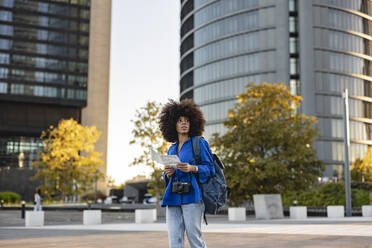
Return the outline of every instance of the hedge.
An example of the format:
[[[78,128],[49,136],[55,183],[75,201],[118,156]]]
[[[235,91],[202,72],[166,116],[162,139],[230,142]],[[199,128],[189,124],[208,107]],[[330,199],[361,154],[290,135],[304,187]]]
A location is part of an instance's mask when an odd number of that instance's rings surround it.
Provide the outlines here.
[[[336,183],[326,183],[316,188],[309,192],[289,192],[283,195],[283,206],[294,206],[294,200],[297,200],[297,205],[301,206],[305,206],[324,207],[331,205],[345,205],[345,188],[344,184]],[[352,207],[360,207],[363,205],[370,205],[369,191],[365,189],[360,189],[352,188]]]
[[[0,192],[0,200],[4,200],[4,203],[15,203],[19,202],[21,198],[20,195],[14,192],[6,191],[8,192]]]

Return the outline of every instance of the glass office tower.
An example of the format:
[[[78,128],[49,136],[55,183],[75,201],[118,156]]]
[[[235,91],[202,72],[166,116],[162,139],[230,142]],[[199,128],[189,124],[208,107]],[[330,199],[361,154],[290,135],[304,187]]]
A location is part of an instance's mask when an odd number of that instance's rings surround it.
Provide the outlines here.
[[[182,2],[181,53],[181,98],[192,97],[201,107],[207,120],[206,137],[213,133],[223,131],[222,121],[226,118],[227,110],[233,107],[236,94],[243,91],[248,82],[266,81],[271,82],[277,78],[275,65],[276,57],[276,38],[275,19],[275,4],[268,1],[251,0],[247,1],[238,0],[224,1],[208,1],[196,0]]]
[[[317,154],[327,165],[325,174],[329,177],[343,178],[344,147],[343,138],[343,105],[342,94],[347,87],[350,95],[349,105],[350,117],[350,159],[352,163],[358,158],[364,157],[367,149],[372,143],[371,131],[372,115],[372,94],[371,90],[372,74],[371,68],[372,54],[372,28],[371,24],[372,16],[372,2],[368,0],[315,0],[311,1],[299,1],[299,31],[301,55],[301,77],[301,84],[304,88],[301,93],[304,99],[303,113],[314,115],[318,118],[321,137],[316,141]]]
[[[1,142],[0,149],[0,166],[30,167],[36,152],[40,146],[39,138],[41,130],[53,124],[62,117],[72,117],[80,121],[80,109],[86,105],[86,98],[88,63],[89,19],[89,1],[75,1],[76,3],[65,1],[35,1],[1,0],[0,5],[0,103],[2,115],[0,119]],[[19,137],[20,133],[25,134]]]
[[[371,13],[371,2],[367,0],[195,0],[181,0],[180,99],[193,98],[201,107],[207,120],[206,131],[204,135],[208,138],[214,132],[224,133],[224,128],[222,122],[226,119],[228,110],[234,106],[236,94],[244,91],[246,83],[253,82],[285,83],[293,94],[297,94],[303,96],[303,103],[300,111],[308,115],[316,116],[319,120],[320,136],[315,145],[319,156],[326,164],[325,179],[336,180],[342,178],[343,156],[342,95],[343,89],[348,88],[351,95],[350,106],[351,126],[351,161],[363,156],[371,143],[370,130],[372,114],[370,106],[372,100],[370,87],[372,76],[369,66],[371,59],[370,43],[372,39],[370,32]]]
[[[14,177],[14,183],[20,185],[31,183],[28,177],[32,174],[28,172],[42,146],[40,138],[41,131],[46,129],[51,125],[56,125],[60,119],[72,118],[81,122],[81,109],[87,105],[88,63],[89,31],[90,23],[90,0],[53,0],[49,1],[23,0],[0,0],[0,169],[2,177]],[[26,193],[24,186],[18,193]],[[15,173],[4,173],[9,170]],[[29,191],[35,190],[30,186]],[[22,175],[27,172],[27,176]]]

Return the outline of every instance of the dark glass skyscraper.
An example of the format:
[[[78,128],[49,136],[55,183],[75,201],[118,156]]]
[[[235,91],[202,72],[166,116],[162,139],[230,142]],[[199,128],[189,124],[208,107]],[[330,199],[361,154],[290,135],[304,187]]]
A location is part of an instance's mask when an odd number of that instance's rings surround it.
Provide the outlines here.
[[[342,92],[347,88],[350,93],[350,104],[351,162],[363,157],[367,149],[372,143],[371,133],[372,117],[372,100],[371,41],[372,2],[368,0],[181,0],[180,99],[193,98],[201,107],[207,120],[205,137],[209,137],[214,132],[224,133],[222,122],[227,119],[227,111],[234,106],[236,94],[244,91],[246,83],[253,82],[285,83],[292,93],[302,96],[303,102],[300,111],[305,114],[317,117],[321,135],[314,144],[319,156],[327,165],[323,176],[328,179],[338,179],[344,177],[342,172],[344,155],[342,113]]]
[[[16,170],[19,176],[30,168],[42,145],[39,138],[42,130],[46,129],[51,125],[56,125],[60,119],[73,118],[81,123],[82,108],[87,105],[88,63],[90,19],[90,0],[0,0],[0,170]]]

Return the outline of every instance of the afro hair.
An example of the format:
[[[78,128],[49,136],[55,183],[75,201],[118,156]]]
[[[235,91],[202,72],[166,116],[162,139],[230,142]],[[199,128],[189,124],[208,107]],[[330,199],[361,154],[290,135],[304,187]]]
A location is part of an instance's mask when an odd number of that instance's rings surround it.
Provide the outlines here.
[[[178,142],[178,134],[176,130],[176,124],[178,120],[181,116],[189,118],[190,125],[189,136],[192,137],[197,136],[201,136],[204,130],[205,122],[206,122],[200,109],[200,106],[195,103],[192,99],[186,99],[178,102],[171,100],[164,106],[160,114],[160,122],[159,120],[160,129],[164,138],[169,142]]]

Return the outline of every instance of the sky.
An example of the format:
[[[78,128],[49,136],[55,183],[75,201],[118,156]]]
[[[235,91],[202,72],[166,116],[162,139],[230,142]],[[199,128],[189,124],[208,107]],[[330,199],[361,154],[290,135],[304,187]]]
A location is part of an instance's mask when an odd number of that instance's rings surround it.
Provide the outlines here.
[[[112,0],[112,7],[110,75],[109,129],[108,134],[107,175],[112,177],[118,185],[135,176],[149,173],[149,169],[144,166],[128,166],[136,156],[140,155],[142,151],[140,146],[128,144],[133,137],[131,133],[133,126],[132,121],[136,110],[144,106],[148,101],[153,100],[164,103],[171,99],[179,99],[179,22],[180,5],[178,0]]]

